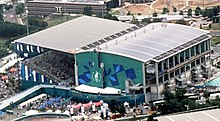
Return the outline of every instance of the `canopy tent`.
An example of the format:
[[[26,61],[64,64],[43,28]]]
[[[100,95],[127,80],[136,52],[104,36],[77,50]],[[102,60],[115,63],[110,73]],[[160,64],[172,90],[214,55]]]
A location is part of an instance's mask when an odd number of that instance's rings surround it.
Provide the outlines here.
[[[3,80],[7,80],[8,78],[8,76],[6,75],[4,75],[0,78]]]
[[[83,104],[81,105],[86,108],[88,107],[91,107],[92,103],[90,101],[89,103]]]
[[[17,71],[17,68],[12,68],[8,71],[12,73]]]
[[[54,112],[57,113],[61,113],[61,110],[58,109]]]
[[[102,100],[98,102],[94,102],[92,103],[96,106],[99,106],[103,104],[103,101]]]
[[[26,111],[25,114],[26,115],[33,115],[38,113],[38,111],[36,110],[28,110],[30,111]]]
[[[79,108],[82,106],[79,104],[75,105],[72,105],[72,108],[76,108],[74,109]]]
[[[67,110],[66,109],[64,113],[66,114],[70,114],[71,113]]]
[[[80,103],[78,104],[71,105],[71,107],[77,109],[75,108],[80,108],[82,106],[85,108],[93,106],[91,105],[94,104],[95,106],[99,106],[103,104],[103,101],[101,100],[98,102],[91,102],[83,104]]]
[[[107,87],[103,89],[103,88],[94,87],[82,84],[80,85],[76,87],[75,86],[75,90],[83,92],[87,92],[91,93],[100,94],[98,93],[105,94],[120,94],[121,92],[121,90],[119,89],[114,88],[110,87]]]
[[[54,112],[50,109],[46,111],[49,113]]]

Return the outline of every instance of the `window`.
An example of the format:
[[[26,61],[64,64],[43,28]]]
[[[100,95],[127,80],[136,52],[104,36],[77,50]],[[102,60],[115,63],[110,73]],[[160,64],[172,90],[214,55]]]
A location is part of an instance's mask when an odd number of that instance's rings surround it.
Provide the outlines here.
[[[191,49],[191,57],[195,55],[194,45]]]
[[[179,70],[178,68],[175,72],[175,76],[178,76],[179,74]]]
[[[205,41],[201,43],[201,51],[202,53],[205,52]]]
[[[197,45],[196,46],[196,55],[200,54],[200,44],[199,44]]]
[[[185,51],[185,55],[186,59],[189,59],[190,57],[189,51],[191,50],[188,49],[186,50]]]
[[[180,63],[179,60],[179,54],[178,54],[174,56],[175,60],[175,66],[179,64]]]
[[[191,64],[191,68],[195,67],[195,62],[194,60]]]
[[[174,76],[174,72],[171,72],[170,74],[170,78],[173,78]]]
[[[201,64],[200,63],[200,59],[197,59],[196,62],[197,65]]]
[[[181,63],[185,61],[184,56],[184,51],[180,53],[180,63]]]
[[[169,67],[172,68],[174,66],[173,61],[173,56],[169,58]]]
[[[184,73],[185,71],[185,67],[184,65],[181,69],[181,73]]]

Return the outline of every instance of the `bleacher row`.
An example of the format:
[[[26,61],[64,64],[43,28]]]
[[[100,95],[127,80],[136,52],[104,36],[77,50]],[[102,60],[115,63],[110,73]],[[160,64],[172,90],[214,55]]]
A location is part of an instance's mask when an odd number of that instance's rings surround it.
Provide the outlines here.
[[[60,52],[50,51],[30,59],[29,58],[26,62],[25,60],[25,65],[26,65],[32,68],[38,72],[43,74],[49,78],[50,78],[58,83],[66,80],[73,79],[74,77],[74,58],[73,56],[64,54]]]

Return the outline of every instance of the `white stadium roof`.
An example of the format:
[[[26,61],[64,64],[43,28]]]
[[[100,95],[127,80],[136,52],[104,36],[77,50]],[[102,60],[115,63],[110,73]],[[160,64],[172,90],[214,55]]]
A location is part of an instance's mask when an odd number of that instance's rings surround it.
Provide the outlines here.
[[[20,39],[15,41],[16,42],[28,44],[61,51],[65,52],[76,53],[93,50],[95,48],[99,47],[101,52],[116,54],[124,56],[135,59],[140,61],[145,62],[151,59],[159,61],[177,52],[179,52],[190,46],[191,46],[210,37],[206,35],[210,32],[192,27],[177,24],[165,23],[153,23],[146,26],[140,28],[134,25],[120,22],[114,21],[98,18],[93,17],[83,16],[56,26],[36,33]]]
[[[66,22],[62,24],[49,28],[36,33],[30,35],[19,39],[14,42],[16,42],[28,44],[42,47],[57,50],[66,52],[73,51],[76,49],[94,42],[109,36],[112,34],[115,34],[121,31],[129,28],[134,26],[136,25],[130,24],[104,19],[93,17],[85,16],[83,16]]]
[[[164,58],[163,54],[165,54],[168,52],[169,55],[178,51],[180,51],[187,47],[191,46],[202,40],[204,40],[204,38],[208,38],[208,36],[204,36],[206,37],[199,39],[195,39],[204,35],[208,34],[208,32],[206,31],[191,27],[177,24],[165,23],[153,23],[148,25],[130,33],[121,37],[115,39],[99,46],[103,52],[119,54],[139,60],[145,62],[149,60],[149,59],[160,60]],[[168,55],[164,56],[167,57]]]

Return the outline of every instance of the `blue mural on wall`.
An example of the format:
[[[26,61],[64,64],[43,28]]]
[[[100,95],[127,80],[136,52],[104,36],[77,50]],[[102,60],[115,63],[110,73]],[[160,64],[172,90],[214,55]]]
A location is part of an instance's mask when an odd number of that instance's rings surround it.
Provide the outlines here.
[[[137,78],[135,71],[133,68],[125,69],[124,70],[124,66],[119,64],[113,64],[112,67],[113,65],[113,70],[110,68],[104,68],[103,73],[103,78],[107,77],[111,83],[112,87],[117,86],[120,84],[118,79],[117,74],[122,73],[120,72],[124,72],[127,79],[128,78],[132,80]],[[90,74],[92,67],[93,69],[92,62],[88,62],[88,65],[83,65],[83,66],[87,71],[83,73],[84,74],[78,76],[79,80],[80,85],[81,84],[85,84],[91,81],[91,72]]]
[[[80,84],[85,84],[91,81],[91,76],[90,69],[93,68],[92,63],[93,62],[88,62],[88,65],[83,65],[83,66],[87,71],[82,74],[83,75],[78,75],[79,83]]]

